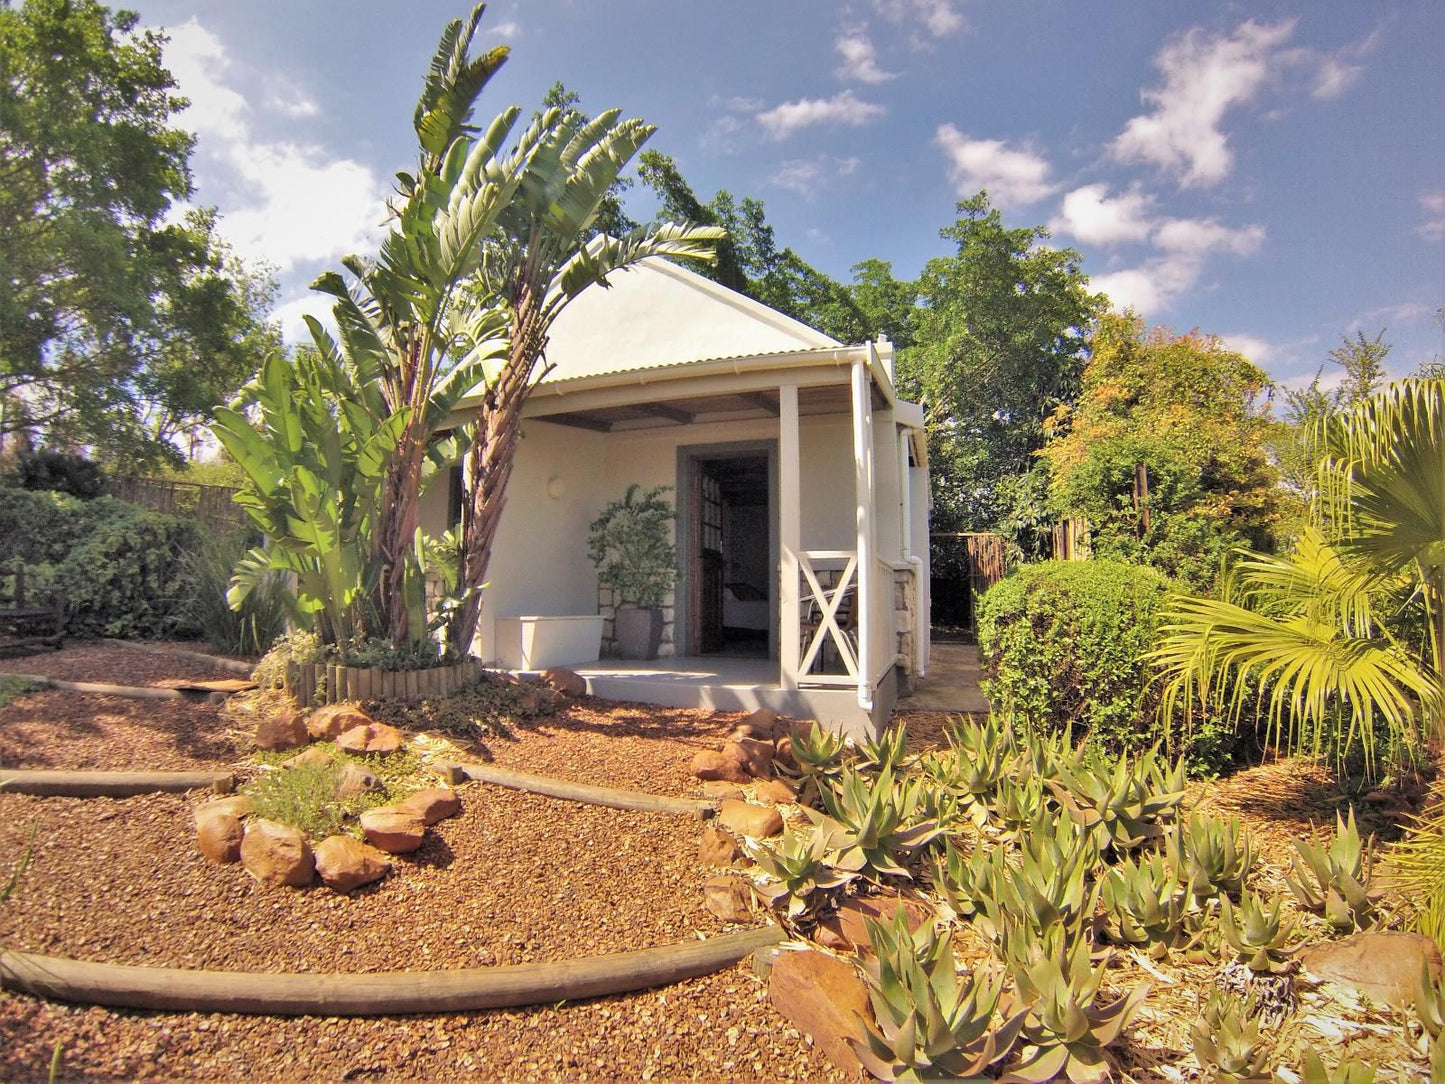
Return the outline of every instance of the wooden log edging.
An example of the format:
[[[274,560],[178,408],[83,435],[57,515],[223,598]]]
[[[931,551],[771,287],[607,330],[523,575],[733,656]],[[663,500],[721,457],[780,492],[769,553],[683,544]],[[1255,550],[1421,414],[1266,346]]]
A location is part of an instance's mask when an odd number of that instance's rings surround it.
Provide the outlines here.
[[[10,951],[0,954],[0,988],[58,1000],[136,1009],[299,1016],[382,1015],[466,1011],[515,1007],[628,993],[711,974],[785,938],[782,927],[771,925],[689,942],[565,961],[438,971],[321,974],[231,972],[144,967],[101,963]]]
[[[138,771],[4,770],[0,770],[0,795],[15,793],[46,797],[126,797],[157,792],[180,793],[203,788],[224,794],[234,790],[236,779],[231,772],[165,771],[142,772]]]
[[[710,817],[718,810],[715,803],[698,799],[677,798],[634,791],[594,786],[556,778],[502,768],[492,765],[467,763],[456,765],[468,779],[552,797],[626,810],[683,814],[704,818]]]
[[[284,679],[287,692],[304,708],[317,703],[333,703],[385,698],[414,702],[431,697],[446,697],[479,680],[486,669],[480,660],[469,658],[459,662],[423,670],[397,671],[345,666],[334,663],[287,663]]]
[[[103,637],[102,642],[110,646],[126,648],[152,654],[180,658],[207,664],[217,668],[249,677],[254,669],[255,664],[184,649]]]
[[[73,682],[40,675],[13,673],[6,672],[3,676],[19,678],[43,688],[94,695],[111,696],[143,700],[176,700],[189,699],[186,693],[176,689],[152,687],[139,687],[87,682]]]

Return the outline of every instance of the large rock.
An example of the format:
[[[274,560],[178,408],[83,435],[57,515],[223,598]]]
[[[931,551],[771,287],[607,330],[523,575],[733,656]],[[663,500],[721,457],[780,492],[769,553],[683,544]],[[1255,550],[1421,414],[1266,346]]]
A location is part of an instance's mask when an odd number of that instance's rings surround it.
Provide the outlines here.
[[[214,812],[198,819],[197,843],[202,855],[211,861],[223,864],[234,863],[240,859],[245,832],[239,817],[229,812]]]
[[[707,798],[715,800],[728,799],[739,799],[743,798],[743,792],[736,784],[720,780],[711,780],[701,783],[701,792]]]
[[[766,838],[780,834],[783,829],[783,818],[777,809],[759,806],[736,800],[723,800],[720,804],[716,819],[719,824],[737,834],[757,839]]]
[[[577,697],[586,695],[587,687],[585,679],[570,669],[562,668],[553,668],[542,671],[541,676],[546,683],[556,690],[568,696]]]
[[[459,796],[454,790],[443,788],[431,788],[413,792],[394,807],[420,816],[425,825],[430,826],[444,819],[460,813],[462,806]]]
[[[263,719],[257,722],[254,738],[257,748],[266,751],[281,751],[305,745],[310,739],[304,720],[297,711],[283,711]]]
[[[383,851],[393,854],[412,853],[420,847],[424,838],[426,825],[416,813],[393,806],[385,806],[361,814],[360,823],[367,842]]]
[[[793,749],[793,738],[788,734],[777,739],[775,745],[774,764],[795,771],[799,768]]]
[[[345,893],[383,878],[392,866],[385,853],[350,836],[336,835],[323,840],[315,849],[315,862],[316,870],[324,884],[335,891]]]
[[[337,747],[345,752],[355,754],[390,754],[401,748],[404,743],[404,737],[398,729],[388,724],[371,722],[350,728],[336,738]]]
[[[754,788],[753,793],[756,799],[777,804],[796,803],[796,793],[793,787],[784,780],[775,778],[761,781]]]
[[[750,777],[761,778],[771,775],[774,750],[772,743],[749,738],[739,738],[725,743],[722,751],[724,756],[729,756],[739,759]]]
[[[239,854],[246,872],[264,883],[302,887],[310,884],[314,874],[314,855],[303,833],[293,827],[261,818],[253,818],[247,823]]]
[[[324,749],[317,747],[310,747],[283,762],[283,768],[293,769],[300,767],[325,768],[334,762],[334,757]]]
[[[704,884],[704,902],[707,910],[722,921],[732,923],[746,923],[752,920],[751,900],[752,894],[750,882],[739,876],[720,875],[709,878]]]
[[[846,1039],[856,1034],[858,1017],[871,1018],[871,1009],[864,985],[856,970],[847,962],[823,953],[809,950],[780,952],[773,959],[769,983],[769,998],[774,1007],[797,1029],[810,1037],[834,1064],[848,1074],[858,1075],[861,1065]]]
[[[1346,987],[1375,1002],[1396,1007],[1405,1007],[1413,1003],[1421,975],[1422,960],[1427,964],[1433,977],[1439,979],[1443,963],[1438,946],[1428,937],[1415,933],[1393,932],[1362,932],[1338,942],[1322,944],[1306,950],[1301,957],[1301,966],[1306,974],[1316,980]]]
[[[699,845],[699,860],[703,865],[729,867],[740,857],[742,852],[735,838],[728,832],[709,825],[703,829]]]
[[[379,791],[385,789],[384,784],[379,777],[356,762],[348,761],[342,765],[338,775],[336,797],[338,801],[345,801],[364,793]]]
[[[336,703],[325,705],[311,712],[306,721],[306,727],[313,739],[320,740],[331,740],[356,727],[370,725],[375,721],[354,703]]]
[[[692,771],[700,779],[706,781],[724,781],[734,783],[745,783],[751,780],[747,770],[745,756],[738,752],[731,753],[706,750],[696,754],[692,762]]]
[[[925,905],[913,900],[905,900],[896,896],[850,898],[840,905],[834,914],[819,924],[814,935],[819,944],[837,951],[871,951],[865,921],[869,919],[886,924],[890,922],[898,910],[903,910],[910,930],[915,932],[932,920],[932,914]]]
[[[741,725],[757,732],[755,736],[769,740],[778,737],[780,725],[782,734],[787,732],[787,724],[783,722],[775,711],[767,708],[759,708],[748,715]]]
[[[238,794],[205,802],[195,807],[193,813],[197,828],[205,818],[218,814],[224,814],[239,818],[252,814],[253,808],[252,800],[248,795]]]

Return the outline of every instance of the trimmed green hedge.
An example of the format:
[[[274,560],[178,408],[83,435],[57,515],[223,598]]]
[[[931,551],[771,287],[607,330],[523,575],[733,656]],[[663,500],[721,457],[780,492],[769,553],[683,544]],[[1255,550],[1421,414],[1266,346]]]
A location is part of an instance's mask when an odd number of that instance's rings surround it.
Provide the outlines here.
[[[1107,560],[1075,562],[1052,561],[1024,565],[986,592],[979,605],[978,636],[986,677],[981,686],[996,706],[1036,729],[1052,732],[1072,727],[1075,736],[1116,752],[1148,747],[1165,736],[1154,718],[1158,695],[1139,659],[1153,647],[1161,610],[1171,590],[1170,581],[1150,568]]]

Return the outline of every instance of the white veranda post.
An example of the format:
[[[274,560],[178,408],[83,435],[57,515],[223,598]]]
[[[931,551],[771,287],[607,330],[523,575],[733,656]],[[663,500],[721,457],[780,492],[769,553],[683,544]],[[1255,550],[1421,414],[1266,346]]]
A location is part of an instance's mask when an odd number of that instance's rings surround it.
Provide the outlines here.
[[[858,647],[857,695],[860,707],[871,712],[874,705],[874,676],[876,663],[873,639],[873,592],[875,588],[873,516],[874,458],[872,423],[871,376],[868,361],[861,357],[854,359],[852,367],[852,411],[854,464],[855,468]],[[874,348],[869,344],[869,356]]]
[[[781,584],[780,668],[782,688],[793,690],[798,686],[802,628],[799,555],[801,550],[801,498],[798,391],[797,385],[782,385],[779,390],[779,484]]]

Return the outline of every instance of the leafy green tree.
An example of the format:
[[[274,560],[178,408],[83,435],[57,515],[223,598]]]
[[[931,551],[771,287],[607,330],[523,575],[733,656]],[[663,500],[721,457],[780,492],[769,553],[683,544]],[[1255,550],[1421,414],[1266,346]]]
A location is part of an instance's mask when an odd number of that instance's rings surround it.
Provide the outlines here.
[[[1238,353],[1225,349],[1217,338],[1193,333],[1177,336],[1160,327],[1146,333],[1142,321],[1131,315],[1107,314],[1098,321],[1077,404],[1057,410],[1050,424],[1057,434],[1040,452],[1051,468],[1050,499],[1057,514],[1086,516],[1091,523],[1096,553],[1141,560],[1202,586],[1212,583],[1225,550],[1242,542],[1258,549],[1273,549],[1273,530],[1279,518],[1279,496],[1267,446],[1272,424],[1259,399],[1269,383],[1267,376]]]
[[[245,270],[214,235],[214,214],[202,210],[168,222],[172,206],[193,194],[188,162],[194,138],[174,125],[174,114],[186,106],[162,60],[163,36],[138,30],[134,12],[112,11],[92,0],[27,0],[18,6],[0,3],[0,268],[0,434],[41,431],[51,443],[89,444],[131,462],[177,456],[170,440],[200,423],[212,404],[227,397],[257,369],[265,350],[279,344],[278,332],[263,321],[274,295],[270,277]]]
[[[958,205],[959,220],[940,234],[956,246],[955,254],[930,260],[918,283],[914,346],[900,356],[900,371],[905,392],[926,404],[935,526],[953,530],[993,529],[1007,510],[1005,481],[1026,471],[1045,440],[1045,421],[1057,407],[1073,402],[1088,353],[1088,329],[1103,300],[1089,291],[1077,252],[1046,247],[1048,232],[1041,228],[1006,229],[984,192]]]

